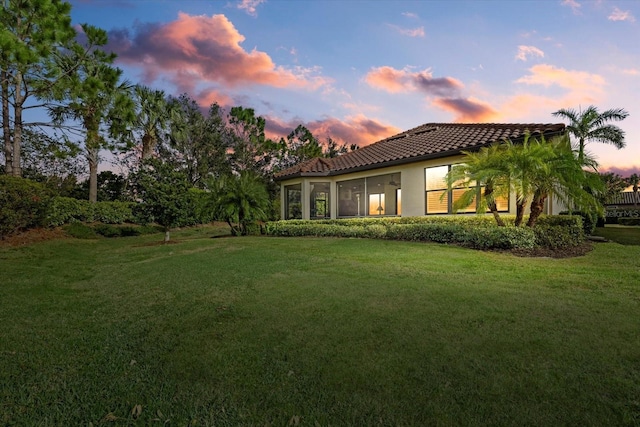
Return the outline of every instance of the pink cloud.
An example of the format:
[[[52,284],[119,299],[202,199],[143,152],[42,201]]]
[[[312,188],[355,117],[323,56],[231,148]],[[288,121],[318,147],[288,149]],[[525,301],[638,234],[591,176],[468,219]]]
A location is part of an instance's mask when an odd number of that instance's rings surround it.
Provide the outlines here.
[[[368,118],[362,115],[348,117],[343,120],[331,117],[304,123],[294,120],[288,122],[284,122],[272,117],[267,118],[267,127],[266,132],[269,137],[277,139],[281,137],[285,137],[301,123],[310,130],[314,136],[324,143],[329,136],[338,143],[356,144],[361,147],[372,143],[401,132],[399,128],[385,124],[377,120]]]
[[[526,61],[530,57],[544,57],[544,52],[538,48],[534,46],[530,46],[520,45],[518,48],[518,52],[515,57],[517,60]]]
[[[582,5],[576,0],[562,0],[561,4],[564,6],[568,6],[572,9],[574,13],[578,14]]]
[[[429,68],[419,72],[412,72],[407,69],[400,70],[387,66],[382,66],[372,70],[365,76],[365,80],[370,86],[384,90],[391,93],[406,92],[414,91],[418,90],[428,95],[443,96],[449,96],[458,92],[464,85],[457,79],[449,77],[434,78]]]
[[[439,108],[452,113],[455,115],[454,121],[458,123],[481,122],[490,122],[495,120],[498,116],[498,112],[495,110],[488,104],[473,98],[437,98],[431,103]]]
[[[640,165],[637,165],[621,167],[613,165],[609,165],[605,166],[598,167],[598,171],[602,173],[608,172],[612,172],[617,174],[625,178],[630,177],[633,173],[640,175]]]
[[[538,64],[529,69],[531,74],[518,79],[517,82],[529,85],[541,85],[547,87],[554,85],[573,91],[590,92],[599,92],[607,84],[602,76],[581,71],[573,71],[555,67],[551,65],[543,64]]]
[[[406,36],[413,37],[425,37],[425,34],[424,27],[420,27],[412,29],[400,27],[392,24],[388,24],[389,26],[390,27],[399,33]]]
[[[252,16],[257,16],[257,9],[255,8],[261,4],[266,2],[266,0],[241,0],[237,6],[238,9],[244,10],[248,14]]]
[[[615,21],[620,21],[635,22],[635,17],[628,11],[623,11],[620,9],[616,7],[615,6],[612,12],[608,17],[608,20]]]
[[[129,65],[141,67],[145,83],[150,84],[161,75],[166,75],[172,80],[181,80],[188,75],[198,82],[224,84],[229,87],[235,87],[254,84],[266,85],[276,87],[294,87],[314,89],[328,83],[328,79],[312,75],[316,71],[302,68],[288,69],[276,65],[268,54],[257,50],[247,51],[240,45],[245,39],[224,15],[194,16],[179,12],[177,20],[164,24],[137,24],[133,36],[126,30],[109,31],[110,46],[118,55],[118,62]]]

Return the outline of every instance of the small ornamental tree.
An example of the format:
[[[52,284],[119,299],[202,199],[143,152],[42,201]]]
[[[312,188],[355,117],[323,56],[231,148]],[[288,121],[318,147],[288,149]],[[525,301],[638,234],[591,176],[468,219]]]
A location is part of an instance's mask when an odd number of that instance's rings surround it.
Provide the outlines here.
[[[237,175],[230,175],[222,178],[213,183],[214,193],[214,204],[216,208],[216,216],[230,225],[232,235],[247,235],[250,225],[262,220],[266,220],[269,207],[269,196],[264,183],[253,171],[246,170]]]
[[[170,230],[187,222],[190,214],[190,205],[189,190],[191,186],[184,172],[168,162],[163,162],[157,159],[146,159],[139,170],[133,174],[130,179],[136,196],[140,203],[137,207],[137,212],[143,220],[156,223],[163,227],[165,232],[164,242],[170,241]]]

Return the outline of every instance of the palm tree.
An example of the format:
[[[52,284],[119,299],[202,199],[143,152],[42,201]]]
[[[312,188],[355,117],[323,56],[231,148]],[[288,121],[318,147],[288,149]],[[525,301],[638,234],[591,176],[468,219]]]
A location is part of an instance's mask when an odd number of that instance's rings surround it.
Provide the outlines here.
[[[135,86],[135,94],[137,106],[137,113],[136,126],[142,133],[142,147],[141,156],[142,160],[149,158],[166,131],[172,118],[172,110],[167,102],[165,94],[162,90],[154,90],[146,86],[140,85]]]
[[[476,213],[482,213],[490,210],[498,226],[506,226],[499,214],[496,201],[499,197],[508,196],[509,187],[508,182],[508,171],[502,160],[501,151],[505,150],[502,144],[493,144],[482,148],[477,152],[463,152],[465,156],[464,163],[452,166],[451,171],[445,176],[450,191],[454,187],[467,189],[452,205],[454,212],[471,205],[478,196],[478,184],[483,186],[482,193],[476,205]]]
[[[568,132],[578,140],[578,159],[582,164],[585,157],[585,145],[591,141],[599,142],[612,145],[619,149],[624,148],[626,143],[624,139],[625,133],[622,129],[617,126],[607,123],[613,121],[621,121],[628,117],[629,113],[623,109],[611,109],[600,113],[595,106],[589,106],[586,110],[578,112],[572,109],[560,109],[552,114],[569,120],[567,127]]]
[[[264,183],[256,173],[250,170],[245,170],[237,174],[229,175],[218,180],[214,184],[214,199],[218,218],[227,222],[233,235],[247,235],[249,225],[258,221],[267,219],[267,213],[269,206],[269,197]]]
[[[477,212],[481,213],[489,208],[499,225],[504,225],[497,212],[495,205],[496,198],[515,192],[516,202],[516,226],[522,225],[526,208],[530,205],[530,215],[526,226],[533,227],[542,212],[546,199],[552,195],[567,204],[591,210],[601,210],[600,206],[592,194],[587,193],[584,188],[598,189],[601,181],[597,175],[584,171],[574,155],[567,137],[556,138],[548,142],[542,137],[533,138],[527,133],[521,144],[508,141],[481,149],[478,153],[467,153],[463,164],[454,166],[447,176],[448,187],[466,187],[467,191],[454,203],[454,209],[460,209],[470,205],[478,194],[478,186],[484,186],[483,196],[477,206]],[[587,157],[583,160],[588,165],[592,165],[591,159]]]
[[[630,176],[628,180],[629,184],[633,186],[634,198],[634,206],[637,206],[638,200],[638,191],[640,180],[640,176],[639,178],[638,174],[635,173]]]

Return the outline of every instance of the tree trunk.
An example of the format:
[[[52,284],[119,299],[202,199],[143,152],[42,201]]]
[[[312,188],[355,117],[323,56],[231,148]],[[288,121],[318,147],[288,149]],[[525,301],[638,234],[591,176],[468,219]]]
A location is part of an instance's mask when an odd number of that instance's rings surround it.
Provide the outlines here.
[[[493,200],[489,202],[488,203],[488,207],[495,219],[498,226],[504,227],[505,225],[504,221],[503,221],[498,212],[497,206],[496,202]],[[493,193],[493,189],[491,186],[487,185],[484,190],[484,195],[485,199]]]
[[[98,148],[91,148],[87,147],[87,158],[89,165],[89,201],[93,203],[97,202],[97,180],[98,158]]]
[[[12,156],[12,175],[20,177],[22,176],[21,165],[21,145],[23,125],[22,120],[22,114],[24,98],[22,94],[22,75],[20,72],[16,72],[15,94],[14,119],[13,145]]]
[[[531,210],[529,218],[527,222],[527,227],[533,227],[535,224],[539,216],[543,213],[544,203],[546,199],[546,194],[543,194],[536,191],[532,200],[531,205]]]
[[[155,144],[154,138],[149,134],[145,133],[142,138],[142,151],[141,156],[142,160],[144,160],[151,157],[151,155],[153,152]]]
[[[11,135],[11,130],[9,121],[10,119],[8,72],[3,70],[0,74],[1,87],[2,109],[3,137],[4,145],[5,167],[5,174],[12,175],[12,158],[13,149]]]
[[[170,240],[170,230],[168,229],[165,230],[164,243],[168,243]]]
[[[517,202],[516,205],[516,213],[515,226],[520,226],[522,223],[524,215],[524,211],[526,203],[526,201],[522,202]]]

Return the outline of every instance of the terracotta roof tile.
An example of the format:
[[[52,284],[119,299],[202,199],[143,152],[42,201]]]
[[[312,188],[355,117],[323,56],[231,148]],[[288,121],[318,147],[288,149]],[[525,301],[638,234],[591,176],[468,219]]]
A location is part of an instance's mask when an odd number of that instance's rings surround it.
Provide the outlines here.
[[[565,124],[468,124],[428,123],[334,158],[316,158],[299,164],[275,174],[275,180],[282,180],[299,176],[320,176],[339,175],[361,170],[373,169],[396,164],[409,163],[426,159],[450,156],[465,150],[472,150],[497,141],[510,139],[517,140],[523,137],[527,130],[533,135],[542,133],[549,136],[564,132]]]

